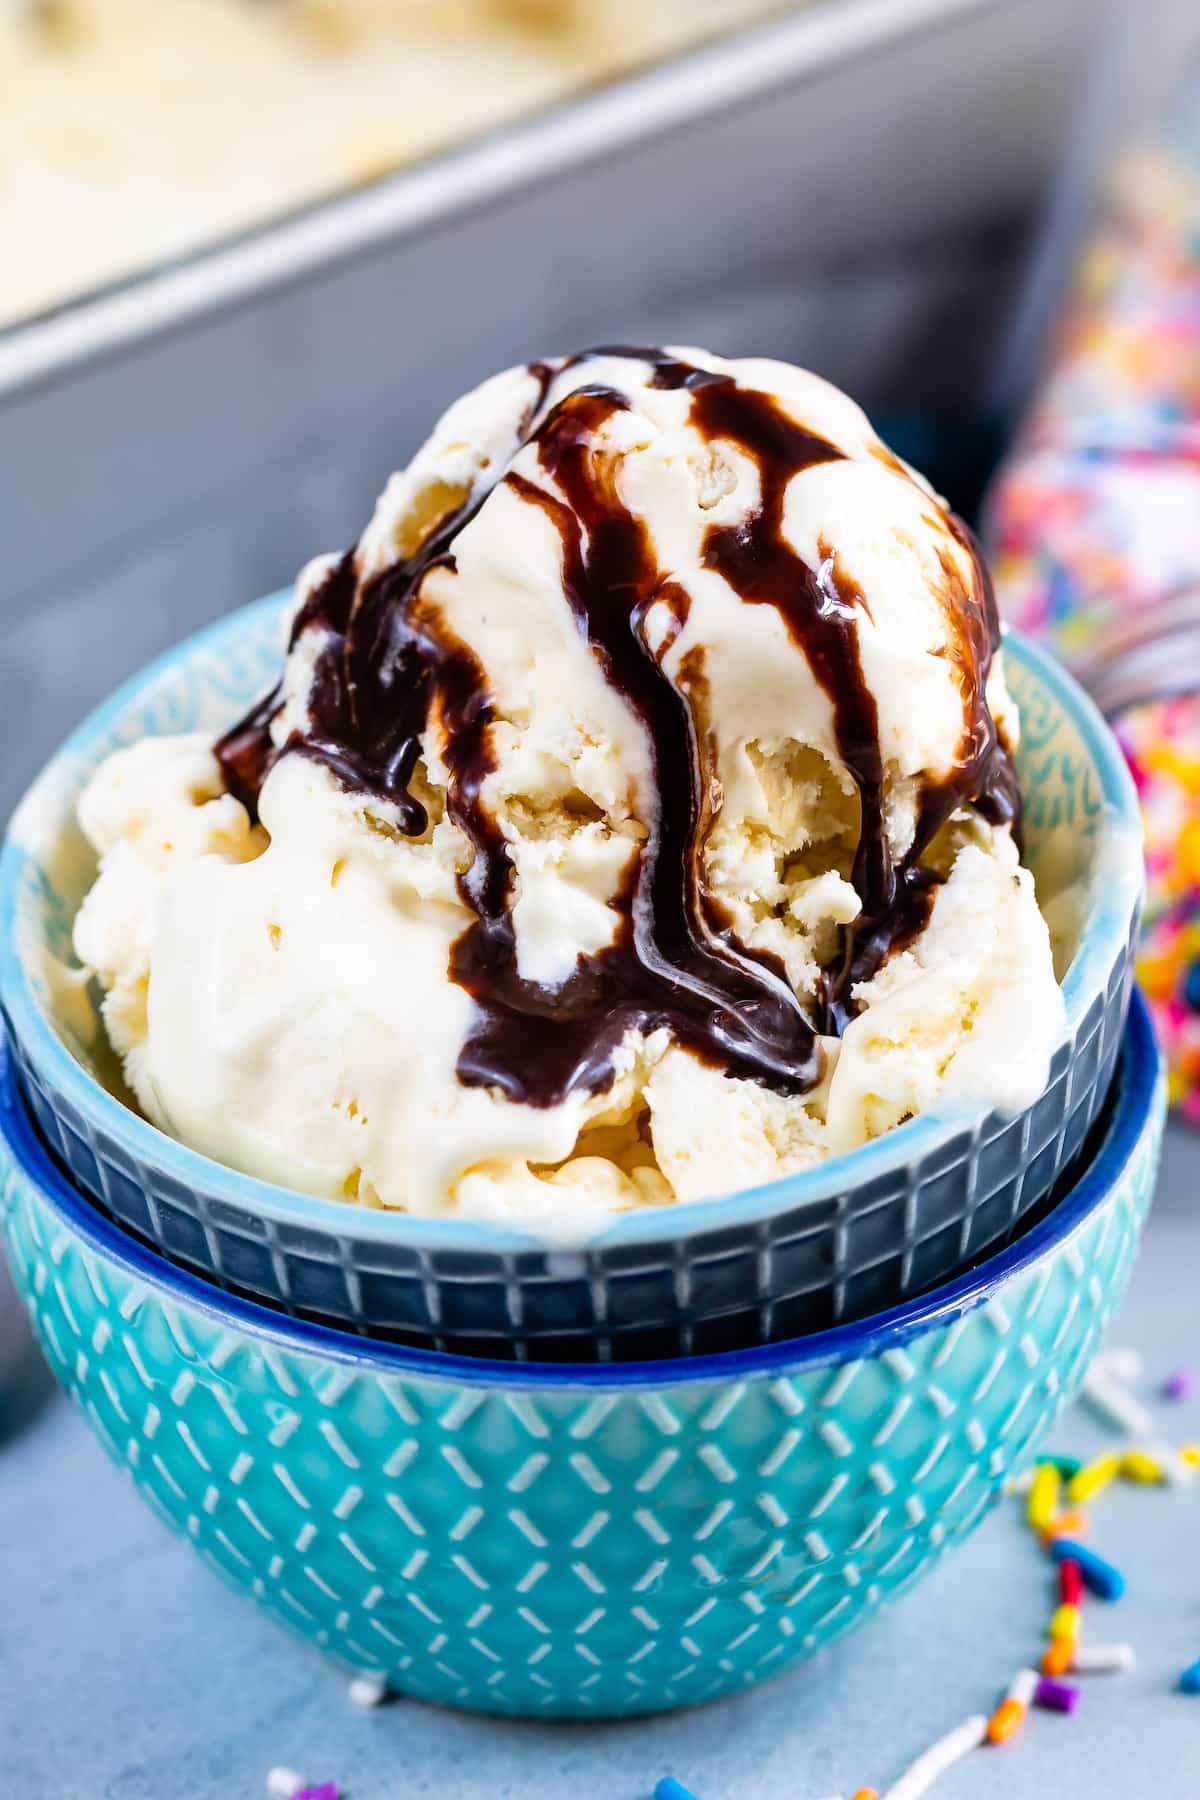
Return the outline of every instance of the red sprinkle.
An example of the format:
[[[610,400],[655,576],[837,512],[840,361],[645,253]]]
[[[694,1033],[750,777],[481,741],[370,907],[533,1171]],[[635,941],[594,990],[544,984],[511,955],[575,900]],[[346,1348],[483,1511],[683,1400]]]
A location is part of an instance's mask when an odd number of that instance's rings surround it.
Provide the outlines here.
[[[1079,1696],[1079,1688],[1044,1676],[1039,1681],[1034,1697],[1034,1703],[1040,1707],[1065,1713],[1070,1713],[1075,1709]]]
[[[1066,1558],[1058,1564],[1060,1597],[1062,1604],[1076,1606],[1081,1605],[1083,1594],[1083,1583],[1081,1566],[1078,1561],[1072,1558]]]

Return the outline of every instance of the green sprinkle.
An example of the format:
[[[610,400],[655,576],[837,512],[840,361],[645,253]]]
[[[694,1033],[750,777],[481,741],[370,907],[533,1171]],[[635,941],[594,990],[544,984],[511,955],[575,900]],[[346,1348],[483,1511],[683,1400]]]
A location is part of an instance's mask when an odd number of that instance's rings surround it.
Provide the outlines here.
[[[1038,1460],[1049,1464],[1055,1468],[1064,1481],[1070,1480],[1084,1466],[1079,1458],[1065,1455],[1049,1455]]]

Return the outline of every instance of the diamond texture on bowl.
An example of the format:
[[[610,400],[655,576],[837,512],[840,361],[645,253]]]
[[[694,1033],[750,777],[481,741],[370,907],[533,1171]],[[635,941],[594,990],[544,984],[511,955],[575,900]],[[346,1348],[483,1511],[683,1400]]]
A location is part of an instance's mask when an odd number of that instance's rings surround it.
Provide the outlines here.
[[[374,1673],[421,1699],[496,1712],[572,1716],[629,1714],[706,1701],[780,1671],[866,1619],[971,1530],[1076,1387],[1125,1285],[1156,1170],[1165,1099],[1143,1010],[1132,1017],[1116,1118],[1089,1172],[1048,1218],[978,1272],[885,1317],[800,1342],[689,1364],[566,1369],[440,1359],[295,1323],[219,1293],[123,1238],[59,1177],[20,1118],[11,1081],[0,1115],[10,1158],[3,1184],[11,1262],[50,1362],[104,1445],[154,1507],[222,1576],[349,1668]]]
[[[96,1064],[57,995],[54,961],[68,958],[70,921],[93,864],[69,823],[75,794],[90,768],[116,744],[149,732],[222,725],[276,667],[277,599],[223,621],[132,682],[66,746],[16,818],[0,881],[0,929],[10,923],[15,950],[0,954],[0,991],[29,1104],[48,1143],[76,1181],[119,1221],[189,1267],[292,1312],[438,1349],[518,1360],[625,1360],[727,1349],[851,1321],[921,1291],[1004,1239],[1048,1192],[1085,1142],[1110,1082],[1128,1004],[1140,874],[1116,853],[1136,821],[1136,804],[1116,748],[1081,692],[1040,653],[1010,638],[1005,666],[1023,721],[1020,763],[1030,861],[1044,890],[1083,895],[1090,920],[1065,981],[1069,1029],[1038,1102],[1017,1119],[919,1119],[829,1166],[750,1193],[619,1218],[596,1243],[568,1253],[478,1222],[414,1220],[297,1196],[232,1173],[166,1139],[87,1077]]]

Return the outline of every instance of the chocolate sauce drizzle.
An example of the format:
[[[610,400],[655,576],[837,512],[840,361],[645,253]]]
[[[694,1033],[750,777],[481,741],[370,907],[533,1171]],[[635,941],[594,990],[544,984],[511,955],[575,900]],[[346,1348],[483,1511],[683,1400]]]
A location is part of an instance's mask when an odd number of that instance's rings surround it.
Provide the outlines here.
[[[228,788],[254,812],[265,775],[278,755],[294,751],[319,759],[347,786],[393,803],[403,833],[420,836],[429,821],[412,785],[426,726],[439,716],[447,771],[446,811],[473,848],[459,891],[475,918],[452,946],[448,975],[476,1000],[475,1018],[457,1066],[463,1084],[493,1087],[526,1104],[553,1105],[572,1091],[604,1092],[614,1080],[614,1055],[628,1031],[663,1028],[709,1063],[787,1094],[809,1092],[823,1072],[817,1032],[841,1032],[853,1012],[852,989],[922,928],[937,878],[920,860],[953,810],[970,803],[991,819],[1018,823],[1019,803],[1010,758],[997,737],[983,691],[999,631],[990,583],[965,527],[953,524],[970,550],[974,581],[969,587],[947,561],[948,612],[960,637],[951,650],[965,704],[962,754],[951,778],[924,786],[913,846],[897,864],[888,844],[877,709],[861,667],[857,627],[867,603],[828,553],[814,570],[788,542],[783,530],[787,484],[804,469],[844,454],[793,420],[771,396],[660,351],[617,347],[530,369],[539,384],[518,440],[533,447],[552,488],[511,470],[502,478],[511,491],[546,515],[560,539],[564,596],[592,653],[645,730],[656,791],[644,842],[632,847],[625,882],[612,903],[618,922],[613,944],[580,962],[563,985],[549,990],[520,976],[512,911],[515,868],[506,841],[480,795],[493,763],[490,728],[495,719],[485,671],[422,590],[433,568],[455,569],[453,541],[492,490],[484,488],[436,526],[415,554],[362,583],[349,551],[310,595],[293,624],[292,643],[314,624],[326,633],[309,694],[310,728],[279,750],[269,728],[283,701],[280,686],[216,746]],[[807,1014],[776,957],[740,944],[704,892],[701,862],[712,776],[697,705],[685,676],[669,680],[645,630],[650,607],[666,607],[676,636],[687,618],[688,594],[659,568],[649,527],[622,503],[611,462],[594,450],[604,422],[630,403],[622,393],[598,383],[576,387],[547,410],[546,395],[562,369],[618,356],[649,364],[651,386],[691,393],[691,424],[709,440],[730,442],[756,462],[762,483],[759,509],[737,526],[710,526],[702,554],[747,604],[774,606],[830,699],[839,751],[859,790],[862,825],[851,877],[863,906],[826,978],[815,1017]]]

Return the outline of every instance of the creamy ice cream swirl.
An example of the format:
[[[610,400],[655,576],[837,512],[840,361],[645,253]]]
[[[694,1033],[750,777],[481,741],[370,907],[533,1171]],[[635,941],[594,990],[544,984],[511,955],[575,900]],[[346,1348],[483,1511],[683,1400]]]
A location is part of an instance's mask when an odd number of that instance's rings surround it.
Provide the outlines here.
[[[284,708],[282,685],[221,741],[217,753],[231,791],[253,811],[265,776],[280,756],[299,752],[322,760],[340,780],[389,800],[407,834],[421,836],[429,817],[412,788],[426,730],[436,714],[447,741],[446,811],[473,849],[458,886],[476,921],[454,945],[449,974],[475,998],[480,1014],[458,1061],[458,1078],[533,1105],[555,1105],[575,1088],[601,1092],[613,1082],[613,1055],[630,1031],[669,1030],[673,1039],[716,1066],[789,1094],[808,1092],[823,1076],[818,1032],[838,1032],[856,1009],[852,990],[924,924],[936,875],[920,859],[953,811],[970,804],[995,823],[1016,824],[1020,803],[1012,766],[988,708],[985,684],[1000,632],[989,579],[963,524],[944,512],[940,521],[965,549],[971,579],[946,561],[944,601],[964,704],[958,764],[922,784],[912,842],[898,861],[888,839],[877,707],[859,660],[857,621],[869,605],[826,547],[814,567],[789,542],[782,526],[788,483],[808,467],[843,460],[846,452],[790,415],[771,393],[662,349],[615,349],[529,366],[536,395],[524,408],[507,461],[533,450],[536,474],[505,467],[499,479],[550,520],[560,540],[563,595],[606,679],[636,715],[649,740],[654,785],[645,831],[614,903],[620,921],[614,938],[552,989],[520,975],[512,908],[516,869],[505,837],[481,790],[495,764],[488,673],[425,592],[430,571],[455,568],[453,545],[492,491],[489,469],[410,554],[365,575],[353,550],[327,571],[295,614],[290,650],[316,629],[324,642],[312,672],[307,721],[277,742],[270,728]],[[744,603],[774,606],[829,697],[839,749],[858,789],[862,821],[851,880],[862,906],[812,1002],[800,999],[775,954],[743,945],[704,885],[702,851],[719,781],[703,721],[703,661],[673,681],[663,659],[689,616],[690,593],[663,565],[649,519],[626,504],[601,432],[631,401],[623,390],[588,378],[591,366],[616,360],[640,366],[649,389],[686,391],[689,424],[706,443],[735,445],[756,464],[760,504],[737,524],[712,524],[703,535],[703,566],[720,574]],[[645,624],[653,607],[668,616],[651,645]],[[911,474],[882,451],[898,480]]]
[[[76,921],[75,946],[104,989],[104,1019],[141,1107],[163,1128],[220,1160],[296,1188],[371,1205],[498,1216],[575,1238],[616,1209],[701,1197],[808,1167],[933,1106],[1023,1106],[1039,1092],[1063,1022],[1046,929],[1017,847],[1016,714],[1005,688],[991,588],[968,533],[841,392],[789,364],[620,348],[506,371],[455,404],[385,490],[354,549],[310,564],[297,583],[281,683],[221,740],[153,739],[109,759],[84,793],[80,820],[100,855],[100,874]]]

